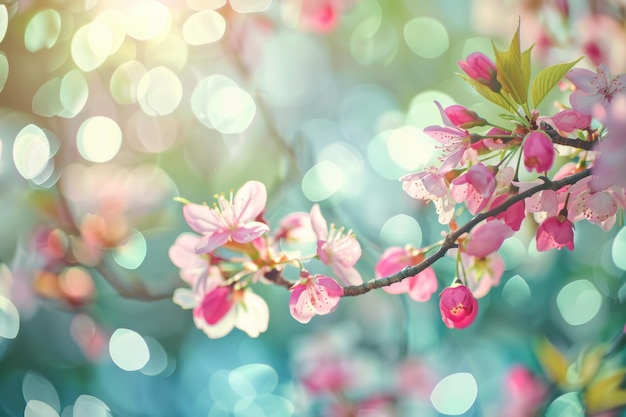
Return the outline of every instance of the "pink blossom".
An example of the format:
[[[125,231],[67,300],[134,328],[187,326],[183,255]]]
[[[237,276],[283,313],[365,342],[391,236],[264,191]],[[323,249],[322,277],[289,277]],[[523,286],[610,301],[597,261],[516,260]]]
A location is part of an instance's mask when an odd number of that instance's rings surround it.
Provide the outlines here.
[[[480,83],[489,87],[493,92],[499,92],[502,88],[500,83],[497,79],[497,69],[494,62],[481,52],[474,52],[467,56],[466,61],[458,61],[459,67],[472,79]]]
[[[456,202],[465,202],[470,213],[475,215],[483,209],[487,204],[494,192],[496,187],[496,181],[494,172],[481,163],[471,167],[467,172],[452,181],[452,185],[451,194]]]
[[[596,104],[606,108],[618,94],[623,94],[626,87],[626,74],[615,77],[611,76],[608,67],[602,63],[598,68],[596,72],[581,68],[577,68],[570,70],[566,76],[577,88],[570,96],[570,101],[572,108],[582,114],[592,115]]]
[[[483,126],[487,124],[486,120],[482,118],[475,112],[466,108],[466,107],[459,105],[452,105],[445,108],[445,113],[449,119],[454,125],[463,129],[468,129],[472,127]]]
[[[494,218],[502,221],[514,231],[519,231],[522,223],[526,216],[526,213],[524,201],[518,201],[502,212],[498,213]],[[514,195],[509,194],[502,194],[493,199],[488,209],[491,210],[499,206]]]
[[[198,281],[193,289],[183,288],[177,289],[174,294],[174,302],[185,309],[193,309],[193,317],[196,327],[202,330],[210,338],[222,338],[236,328],[242,330],[251,337],[257,337],[268,329],[269,317],[269,309],[265,300],[256,294],[250,289],[237,289],[232,286],[222,286],[223,278],[219,275],[219,270],[214,266],[215,275],[209,275],[209,279]]]
[[[481,258],[470,256],[465,253],[461,252],[461,260],[464,266],[466,283],[475,298],[481,298],[489,293],[491,287],[499,285],[501,277],[505,268],[503,260],[497,253],[493,253],[485,257]]]
[[[471,140],[469,132],[456,126],[449,118],[446,114],[445,111],[439,102],[435,101],[435,103],[439,109],[444,126],[427,126],[423,131],[441,144],[442,154],[441,159],[442,165],[438,171],[445,173],[453,169],[464,159],[466,151],[471,150]]]
[[[463,285],[456,285],[445,288],[441,293],[439,306],[443,322],[447,327],[461,329],[470,326],[474,321],[478,313],[478,303],[469,288]]]
[[[536,233],[536,243],[538,251],[546,251],[555,248],[560,250],[562,247],[566,247],[570,250],[574,250],[574,234],[572,222],[562,215],[551,217],[549,217],[540,224]]]
[[[331,32],[337,25],[343,12],[355,1],[353,0],[287,0],[283,5],[283,16],[293,25],[305,30],[321,33]]]
[[[493,220],[481,224],[477,226],[472,230],[465,246],[465,254],[479,258],[484,258],[497,251],[505,240],[513,234],[513,230],[502,221],[500,220]]]
[[[299,283],[292,288],[289,302],[290,312],[293,318],[302,323],[308,323],[314,315],[325,315],[330,313],[335,310],[343,294],[343,288],[334,280],[326,276],[320,275],[311,276],[309,273],[303,272]]]
[[[602,109],[594,115],[607,127],[607,135],[603,138],[595,149],[599,155],[592,168],[594,177],[590,184],[591,190],[596,191],[606,189],[612,186],[618,186],[626,189],[626,144],[626,96],[621,95],[612,102],[608,109]]]
[[[341,279],[345,285],[357,285],[363,282],[361,276],[354,266],[361,256],[361,247],[351,230],[344,234],[344,228],[336,229],[333,223],[328,229],[327,223],[321,213],[319,205],[315,204],[312,208],[310,213],[312,226],[317,238],[317,248],[316,252],[320,260],[325,264],[330,266],[337,277]]]
[[[577,130],[581,130],[589,127],[592,119],[591,115],[586,114],[582,114],[575,110],[571,109],[567,109],[559,112],[551,118],[555,128],[564,133],[571,133]]]
[[[315,361],[314,366],[310,366],[308,372],[301,376],[300,380],[305,387],[313,394],[319,394],[324,392],[339,393],[350,386],[354,378],[354,371],[353,366],[349,361],[342,357],[336,358],[321,358]]]
[[[196,253],[208,253],[232,240],[239,243],[248,243],[270,230],[268,225],[255,220],[264,211],[267,198],[267,192],[264,184],[257,181],[248,181],[241,187],[233,197],[232,192],[229,201],[223,195],[217,196],[217,202],[212,209],[205,205],[193,204],[186,204],[183,209],[185,219],[193,230],[203,235],[195,248]]]
[[[551,169],[555,159],[555,152],[553,144],[549,136],[541,131],[533,131],[528,134],[524,140],[523,145],[523,153],[524,165],[529,172],[533,171],[533,170],[539,173],[545,173]]]
[[[286,215],[280,222],[278,228],[274,234],[275,240],[282,239],[293,243],[306,242],[311,242],[316,240],[316,236],[312,228],[310,214],[306,212],[296,212]]]
[[[618,210],[626,207],[626,197],[623,188],[615,186],[610,187],[604,190],[593,192],[589,185],[594,180],[593,176],[584,178],[571,186],[569,190],[571,196],[569,218],[575,221],[585,218],[590,222],[598,225],[607,231],[615,224]]]
[[[547,388],[543,382],[535,376],[524,366],[518,365],[511,368],[507,373],[504,386],[506,391],[506,395],[503,415],[514,417],[526,417],[531,415],[535,415],[538,409],[541,405],[547,392]]]
[[[445,174],[440,173],[436,168],[432,167],[424,171],[405,175],[399,179],[402,183],[403,190],[410,196],[414,198],[434,202],[436,210],[439,216],[438,221],[442,224],[448,224],[452,219],[455,207],[455,203],[450,193],[448,180],[445,178]]]
[[[208,256],[194,253],[200,237],[190,233],[182,233],[176,240],[169,250],[169,257],[173,264],[180,268],[180,277],[188,284],[193,286],[198,280],[207,279],[209,268],[209,261]]]
[[[419,273],[403,280],[399,282],[383,288],[384,291],[391,294],[397,294],[408,293],[413,300],[420,302],[428,301],[433,293],[437,290],[438,285],[436,276],[434,271],[430,266]],[[407,247],[391,247],[384,251],[375,268],[375,274],[376,278],[386,277],[394,274],[406,267],[419,264],[424,258],[423,254],[418,250]]]

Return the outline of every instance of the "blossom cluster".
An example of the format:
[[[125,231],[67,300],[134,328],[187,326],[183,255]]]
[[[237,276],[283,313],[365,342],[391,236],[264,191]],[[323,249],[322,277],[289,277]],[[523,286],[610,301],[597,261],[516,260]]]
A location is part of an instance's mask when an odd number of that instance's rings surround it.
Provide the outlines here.
[[[626,75],[613,76],[604,64],[594,70],[574,67],[578,60],[545,68],[531,80],[530,49],[520,50],[519,29],[507,50],[494,49],[495,62],[479,51],[459,62],[463,79],[486,99],[507,111],[494,122],[461,105],[443,106],[437,102],[443,125],[428,126],[423,131],[438,143],[440,164],[400,177],[402,188],[412,198],[434,203],[439,223],[450,230],[442,241],[427,247],[390,247],[383,252],[375,267],[375,280],[364,284],[356,265],[362,250],[353,232],[327,224],[317,203],[309,213],[291,213],[273,230],[264,218],[268,191],[259,181],[249,181],[228,198],[219,194],[213,207],[186,202],[183,211],[186,222],[197,234],[182,234],[170,250],[170,258],[181,270],[181,277],[190,287],[178,289],[173,299],[184,308],[192,308],[195,322],[210,337],[221,337],[236,327],[255,337],[268,328],[269,312],[266,302],[252,290],[252,283],[278,284],[290,289],[289,311],[295,319],[305,324],[314,316],[333,312],[344,295],[358,295],[382,286],[389,294],[406,294],[415,301],[426,302],[438,289],[438,279],[430,264],[444,252],[456,257],[456,275],[446,279],[438,301],[444,325],[461,329],[473,324],[478,314],[478,300],[500,281],[505,265],[498,252],[504,241],[520,230],[525,222],[536,226],[535,238],[537,251],[574,249],[574,224],[585,219],[608,231],[626,204],[626,151],[621,134],[626,116]],[[541,102],[558,84],[571,87],[567,103],[558,103],[557,111],[545,114],[536,110]],[[304,265],[314,258],[329,266],[335,277],[310,273]],[[312,253],[304,254],[282,250],[284,241],[315,244]],[[298,279],[292,282],[284,277],[286,267],[296,268]],[[473,220],[460,227],[457,221],[464,211],[470,214]],[[430,251],[439,247],[439,252],[428,257]]]

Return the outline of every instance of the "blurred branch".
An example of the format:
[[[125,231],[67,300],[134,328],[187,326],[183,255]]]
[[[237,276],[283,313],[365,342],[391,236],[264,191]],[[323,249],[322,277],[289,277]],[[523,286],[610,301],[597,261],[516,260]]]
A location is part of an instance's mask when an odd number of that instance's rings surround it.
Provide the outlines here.
[[[464,234],[469,232],[478,224],[486,219],[497,215],[503,212],[514,204],[527,198],[541,191],[548,190],[558,190],[565,186],[574,184],[591,174],[591,169],[586,169],[575,174],[557,181],[552,181],[545,179],[543,183],[533,187],[510,198],[498,207],[476,216],[464,225],[456,230],[448,234],[437,252],[427,258],[419,264],[405,268],[399,272],[393,275],[379,279],[374,279],[357,286],[350,286],[344,287],[344,296],[355,296],[364,294],[372,290],[391,285],[401,281],[406,278],[413,276],[423,271],[445,255],[449,249],[457,247],[457,240]]]

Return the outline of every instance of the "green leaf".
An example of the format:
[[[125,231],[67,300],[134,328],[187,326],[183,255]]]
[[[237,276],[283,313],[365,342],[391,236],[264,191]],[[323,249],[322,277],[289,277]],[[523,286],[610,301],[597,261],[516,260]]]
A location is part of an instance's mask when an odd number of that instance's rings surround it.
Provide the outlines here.
[[[494,50],[497,69],[498,73],[497,77],[504,90],[509,93],[515,102],[521,105],[527,103],[528,85],[527,75],[525,77],[522,61],[519,36],[519,25],[512,39],[508,50],[504,51],[499,51],[492,42]],[[528,50],[524,59],[528,61],[528,75],[530,72],[530,51]]]
[[[495,104],[503,108],[508,111],[512,110],[510,105],[502,95],[493,91],[487,86],[471,78],[464,74],[456,73],[460,77],[485,98]]]
[[[530,83],[531,59],[531,52],[534,46],[534,44],[529,47],[529,48],[522,52],[521,59],[522,69],[524,76],[524,83],[527,87]]]
[[[577,392],[569,392],[558,397],[549,405],[546,411],[545,417],[585,417],[585,412]]]
[[[615,408],[626,406],[626,369],[622,368],[610,374],[596,380],[588,386],[584,393],[584,400],[590,414],[595,414]]]
[[[537,108],[539,104],[552,89],[574,65],[580,61],[583,57],[581,57],[573,61],[566,63],[558,64],[547,67],[540,71],[535,78],[532,84],[531,91],[531,96],[534,107]]]

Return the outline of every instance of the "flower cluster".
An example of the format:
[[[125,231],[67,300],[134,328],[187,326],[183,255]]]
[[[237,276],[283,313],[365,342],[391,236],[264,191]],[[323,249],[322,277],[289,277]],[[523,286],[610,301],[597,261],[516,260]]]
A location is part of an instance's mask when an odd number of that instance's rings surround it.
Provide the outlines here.
[[[189,287],[176,289],[173,300],[183,308],[193,309],[194,324],[211,338],[223,337],[236,327],[254,338],[268,329],[269,309],[265,300],[253,291],[253,283],[282,285],[290,289],[289,311],[296,320],[306,324],[315,315],[328,314],[336,308],[343,293],[342,287],[332,278],[319,274],[310,274],[303,264],[314,257],[326,265],[347,285],[361,283],[362,279],[354,267],[361,255],[361,249],[353,233],[327,225],[318,205],[313,206],[310,213],[300,212],[290,214],[281,220],[276,229],[272,230],[264,217],[267,199],[267,191],[263,182],[249,181],[228,198],[223,195],[216,196],[216,202],[212,207],[202,204],[186,203],[183,209],[185,220],[195,233],[182,233],[169,251],[171,261],[180,268],[180,276]],[[281,248],[285,242],[292,244],[312,243],[315,250],[311,255],[285,251]],[[300,270],[300,279],[295,282],[288,281],[283,274],[288,266]]]

